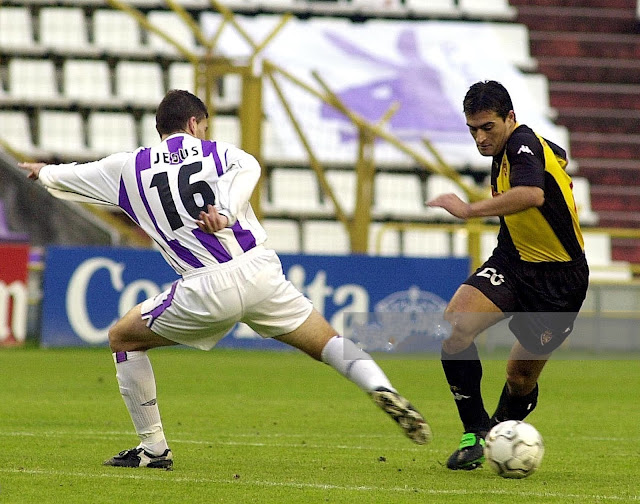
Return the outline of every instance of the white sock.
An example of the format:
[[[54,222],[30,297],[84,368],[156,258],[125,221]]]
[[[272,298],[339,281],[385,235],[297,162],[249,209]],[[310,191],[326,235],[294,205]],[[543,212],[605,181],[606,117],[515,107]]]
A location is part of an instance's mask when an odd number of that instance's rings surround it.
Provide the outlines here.
[[[118,352],[112,354],[116,365],[116,375],[121,394],[132,419],[136,432],[141,441],[139,446],[153,454],[160,455],[168,448],[163,430],[156,398],[156,385],[152,367],[146,352],[142,351]]]
[[[322,361],[329,365],[366,392],[371,392],[380,387],[384,387],[390,390],[395,391],[388,379],[382,370],[375,362],[370,355],[359,348],[351,340],[338,336],[334,336],[326,344],[321,353],[321,357]]]

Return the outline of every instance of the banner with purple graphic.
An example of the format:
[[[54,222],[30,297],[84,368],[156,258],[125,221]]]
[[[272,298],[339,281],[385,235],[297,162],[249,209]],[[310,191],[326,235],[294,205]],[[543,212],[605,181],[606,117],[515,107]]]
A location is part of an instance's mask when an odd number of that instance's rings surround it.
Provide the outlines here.
[[[438,327],[426,327],[437,319],[457,287],[467,276],[470,262],[466,259],[431,259],[354,256],[322,256],[280,255],[284,272],[294,285],[312,301],[316,309],[325,316],[338,331],[348,337],[354,335],[370,344],[384,336],[379,330],[383,314],[399,314],[399,318],[386,315],[395,326],[394,342],[400,343],[399,338],[407,342],[403,349],[412,350],[408,345],[418,332],[427,330],[430,336]],[[43,287],[41,344],[47,347],[70,346],[106,346],[109,327],[138,303],[165,290],[177,279],[176,275],[157,251],[120,248],[51,246],[47,248]],[[239,348],[280,349],[285,346],[274,340],[263,339],[244,324],[239,324],[216,346]]]
[[[348,108],[375,124],[395,102],[400,106],[386,125],[388,131],[426,156],[431,157],[422,144],[422,138],[428,138],[448,162],[454,166],[471,165],[486,168],[487,162],[477,151],[467,129],[462,111],[462,100],[470,85],[480,80],[492,79],[500,81],[510,90],[518,119],[554,141],[556,127],[545,115],[541,104],[534,99],[523,76],[502,50],[507,50],[495,24],[442,21],[423,21],[373,20],[355,24],[345,19],[315,19],[306,20],[291,19],[260,54],[319,91],[321,87],[311,74],[315,71]],[[278,76],[277,81],[282,87],[296,117],[307,134],[315,154],[324,162],[351,162],[356,158],[357,130],[346,117],[308,92]],[[269,82],[266,78],[265,111],[274,128],[265,148],[266,159],[305,159],[306,154]],[[223,54],[233,58],[250,55],[249,46],[228,25],[222,32],[218,47]],[[236,17],[240,25],[259,42],[274,28],[279,18],[271,16]],[[378,163],[409,164],[409,158],[385,142],[377,142],[375,155]],[[209,36],[214,34],[221,22],[221,15],[206,12],[201,18],[202,27]]]

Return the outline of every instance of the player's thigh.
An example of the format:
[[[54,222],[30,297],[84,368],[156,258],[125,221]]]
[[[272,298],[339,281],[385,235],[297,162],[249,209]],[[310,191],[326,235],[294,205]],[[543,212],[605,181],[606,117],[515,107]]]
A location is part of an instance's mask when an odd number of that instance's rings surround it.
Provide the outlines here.
[[[551,355],[552,354],[537,354],[529,351],[516,341],[511,350],[507,364],[506,377],[511,391],[518,395],[526,395],[534,388],[543,369]]]
[[[463,350],[470,345],[478,334],[506,317],[500,308],[479,289],[470,285],[462,284],[451,299],[445,311],[445,318],[451,325],[451,334],[443,343],[443,347],[447,353],[456,353]]]
[[[313,309],[307,319],[297,329],[274,338],[303,351],[315,359],[320,360],[322,350],[326,344],[337,332],[317,310]]]
[[[139,351],[162,346],[168,346],[177,344],[155,333],[147,327],[146,322],[142,317],[141,312],[141,305],[137,305],[124,315],[109,331],[109,344],[113,352],[130,351]]]

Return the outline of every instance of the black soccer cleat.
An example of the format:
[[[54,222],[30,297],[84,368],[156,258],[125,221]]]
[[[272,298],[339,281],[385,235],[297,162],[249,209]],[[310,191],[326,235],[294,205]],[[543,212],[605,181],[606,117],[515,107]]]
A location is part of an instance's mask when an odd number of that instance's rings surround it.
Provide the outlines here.
[[[458,448],[449,458],[447,462],[447,468],[454,470],[472,470],[480,467],[485,460],[484,453],[485,439],[481,435],[471,432],[463,434]]]
[[[134,468],[138,467],[157,468],[167,470],[172,470],[173,464],[173,456],[171,450],[167,449],[160,455],[154,455],[139,447],[122,451],[117,455],[103,462],[104,466],[129,467]]]
[[[370,394],[375,403],[398,423],[408,437],[414,442],[421,445],[430,442],[432,438],[432,433],[430,428],[421,414],[403,397],[397,393],[381,386]]]

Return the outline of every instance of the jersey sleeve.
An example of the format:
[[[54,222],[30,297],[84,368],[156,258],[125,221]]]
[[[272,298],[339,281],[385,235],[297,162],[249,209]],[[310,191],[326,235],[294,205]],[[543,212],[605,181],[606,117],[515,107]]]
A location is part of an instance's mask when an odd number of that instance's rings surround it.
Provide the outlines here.
[[[524,131],[520,131],[516,130],[509,139],[507,143],[506,152],[511,167],[510,178],[510,183],[511,187],[520,186],[532,186],[539,187],[544,190],[545,186],[544,181],[545,163],[543,146],[533,132],[525,129]]]
[[[244,151],[229,144],[220,145],[226,150],[221,157],[225,158],[227,162],[227,168],[217,181],[218,212],[228,218],[228,228],[234,225],[240,212],[244,211],[259,179],[261,170],[258,161],[251,155]]]
[[[72,196],[63,196],[66,194],[82,196],[76,200],[117,205],[118,201],[119,184],[122,168],[131,155],[130,153],[122,153],[109,156],[98,161],[80,164],[74,163],[44,166],[39,173],[39,180],[46,188],[54,190],[54,195],[58,192],[62,193],[62,199],[77,199]]]

